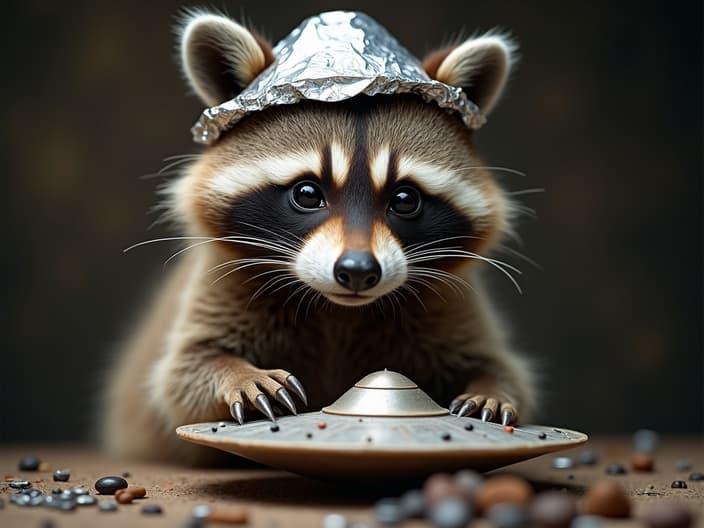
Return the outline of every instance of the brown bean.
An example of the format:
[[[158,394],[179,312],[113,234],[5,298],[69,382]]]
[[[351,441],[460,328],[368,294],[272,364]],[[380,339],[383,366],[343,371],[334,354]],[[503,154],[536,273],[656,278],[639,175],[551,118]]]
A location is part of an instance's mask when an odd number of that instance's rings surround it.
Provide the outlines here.
[[[140,486],[128,486],[125,491],[126,491],[133,495],[134,498],[144,498],[146,495],[146,490],[144,487]]]
[[[249,519],[248,511],[246,509],[238,507],[223,507],[219,506],[212,509],[206,518],[208,522],[231,524],[246,524]]]
[[[501,503],[507,503],[524,505],[528,504],[533,495],[533,491],[529,484],[523,479],[518,477],[506,475],[507,476],[498,476],[488,479],[479,489],[474,501],[476,509],[481,513],[487,512],[492,506]]]
[[[581,505],[582,513],[592,515],[596,515],[606,517],[629,517],[631,508],[629,500],[622,486],[613,480],[609,479],[605,479],[597,482],[589,489],[584,498]]]
[[[118,494],[115,495],[115,498],[118,503],[123,504],[128,504],[132,503],[135,497],[128,491],[126,490],[122,490],[122,493]]]
[[[635,452],[631,457],[630,461],[632,469],[639,471],[648,472],[652,472],[654,468],[654,460],[653,456],[647,453],[641,452]]]

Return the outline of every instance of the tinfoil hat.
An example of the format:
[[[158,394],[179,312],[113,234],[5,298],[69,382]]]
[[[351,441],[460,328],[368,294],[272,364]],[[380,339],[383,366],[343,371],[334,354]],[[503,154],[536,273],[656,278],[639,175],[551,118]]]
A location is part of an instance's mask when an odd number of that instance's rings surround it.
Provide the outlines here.
[[[462,89],[431,79],[423,69],[419,60],[407,50],[383,27],[363,12],[333,11],[307,18],[272,49],[276,60],[248,86],[234,98],[216,106],[206,109],[191,130],[195,143],[212,144],[224,132],[247,115],[273,106],[291,104],[304,100],[336,102],[345,100],[361,94],[367,95],[412,93],[449,111],[458,113],[468,128],[477,130],[486,122],[477,105],[468,99]]]

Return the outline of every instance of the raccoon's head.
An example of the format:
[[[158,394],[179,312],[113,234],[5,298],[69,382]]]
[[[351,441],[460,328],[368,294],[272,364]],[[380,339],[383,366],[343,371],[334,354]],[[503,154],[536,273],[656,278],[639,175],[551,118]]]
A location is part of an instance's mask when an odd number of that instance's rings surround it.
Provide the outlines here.
[[[217,238],[220,246],[233,251],[228,267],[262,277],[270,291],[292,286],[316,293],[339,305],[360,306],[404,288],[415,298],[426,286],[438,289],[455,286],[457,268],[486,260],[486,254],[509,223],[509,203],[474,150],[471,133],[458,117],[413,95],[358,97],[338,103],[305,102],[272,108],[246,116],[203,153],[171,188],[173,209],[192,235]],[[184,24],[181,45],[183,69],[190,86],[208,107],[232,98],[256,77],[273,59],[269,45],[256,35],[226,17],[198,13]],[[432,54],[423,64],[430,76],[448,84],[461,87],[486,115],[502,93],[510,68],[514,46],[504,37],[489,34]]]

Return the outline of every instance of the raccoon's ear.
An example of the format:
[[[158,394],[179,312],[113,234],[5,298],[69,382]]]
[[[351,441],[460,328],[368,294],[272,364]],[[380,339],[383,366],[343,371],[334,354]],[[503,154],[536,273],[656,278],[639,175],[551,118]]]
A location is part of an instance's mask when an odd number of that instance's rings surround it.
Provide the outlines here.
[[[262,37],[224,16],[208,13],[192,12],[186,14],[180,26],[180,55],[183,72],[192,89],[207,106],[215,106],[234,97],[239,93],[274,60],[270,44]]]
[[[430,77],[449,85],[461,87],[471,101],[478,105],[483,115],[488,115],[501,95],[512,67],[517,58],[517,46],[513,40],[505,34],[489,33],[482,36],[468,39],[458,46],[441,49],[430,54],[423,60],[423,66]]]

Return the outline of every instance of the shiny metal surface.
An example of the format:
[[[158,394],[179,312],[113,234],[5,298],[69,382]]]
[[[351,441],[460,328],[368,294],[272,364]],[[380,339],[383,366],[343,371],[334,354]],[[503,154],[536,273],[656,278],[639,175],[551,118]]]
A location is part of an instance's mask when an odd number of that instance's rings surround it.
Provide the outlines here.
[[[342,101],[362,94],[367,95],[412,93],[449,111],[458,113],[468,128],[477,129],[484,124],[485,118],[476,104],[469,100],[461,88],[451,86],[432,79],[425,73],[418,59],[402,46],[388,31],[367,15],[361,12],[333,11],[308,18],[272,49],[276,60],[236,97],[217,106],[206,109],[192,129],[193,139],[197,143],[212,144],[223,133],[246,115],[277,105],[293,104],[303,100],[331,102]]]

